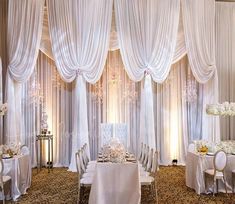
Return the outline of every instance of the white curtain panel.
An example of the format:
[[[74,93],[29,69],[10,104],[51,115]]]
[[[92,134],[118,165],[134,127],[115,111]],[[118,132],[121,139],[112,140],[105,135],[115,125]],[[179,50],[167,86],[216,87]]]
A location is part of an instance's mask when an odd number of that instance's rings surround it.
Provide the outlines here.
[[[7,143],[11,142],[18,143],[22,141],[24,136],[22,132],[23,123],[21,119],[22,114],[21,109],[21,83],[29,79],[29,78],[33,72],[36,61],[38,54],[39,49],[42,30],[43,10],[44,0],[18,0],[20,1],[9,0],[8,5],[8,26],[7,35],[8,57],[9,61],[6,88],[6,96],[9,108],[8,113],[6,119],[6,138],[5,142]]]
[[[120,50],[125,68],[130,78],[134,81],[139,81],[143,78],[146,71],[150,73],[154,81],[160,83],[165,80],[169,72],[173,60],[176,43],[180,9],[180,0],[140,0],[136,1],[130,0],[116,0],[115,5],[116,21]]]
[[[139,132],[140,112],[140,82],[136,83],[130,80],[124,68],[119,50],[114,51],[109,51],[106,63],[102,76],[98,82],[95,85],[89,84],[87,89],[88,103],[88,116],[89,138],[91,146],[91,157],[95,159],[99,151],[100,146],[99,146],[102,142],[102,135],[97,133],[101,133],[101,123],[108,123],[117,124],[121,123],[127,125],[127,146],[128,150],[136,154],[137,152],[137,141],[139,140],[140,130]]]
[[[173,65],[170,72],[168,77],[163,84],[153,84],[154,112],[155,121],[156,141],[156,146],[160,153],[160,164],[167,165],[171,164],[173,159],[178,159],[178,163],[185,164],[185,160],[187,151],[188,144],[192,141],[196,139],[201,139],[202,121],[202,112],[203,86],[197,83],[197,99],[191,103],[187,101],[184,95],[185,87],[188,78],[190,73],[191,73],[187,57],[184,57],[183,59]]]
[[[48,13],[47,8],[45,5],[44,10],[43,24],[42,35],[40,45],[40,50],[51,59],[53,59],[53,55],[52,50],[50,37],[48,21]]]
[[[57,68],[61,76],[66,82],[70,82],[76,79],[76,88],[74,92],[74,106],[76,114],[73,119],[73,141],[71,162],[69,169],[72,171],[76,171],[75,160],[75,153],[86,141],[89,149],[86,101],[86,80],[90,83],[95,83],[101,76],[107,55],[109,43],[109,37],[111,25],[113,0],[99,0],[95,1],[89,0],[71,0],[67,1],[61,0],[47,0],[48,10],[50,34],[53,54]]]
[[[116,21],[120,50],[124,65],[129,77],[134,81],[140,81],[146,74],[150,76],[145,77],[144,87],[142,95],[141,106],[140,129],[141,137],[138,143],[145,142],[152,147],[155,147],[155,136],[153,110],[153,104],[151,76],[155,82],[163,82],[166,78],[170,70],[171,65],[173,61],[176,44],[180,10],[180,0],[140,0],[136,1],[124,0],[115,0],[115,7]]]
[[[31,154],[32,162],[32,166],[36,166],[36,136],[40,134],[41,130],[42,111],[45,111],[48,116],[47,122],[48,124],[48,129],[53,135],[53,154],[54,166],[59,167],[64,166],[68,167],[71,159],[71,152],[72,136],[73,108],[72,97],[74,88],[74,84],[64,82],[59,75],[54,62],[44,54],[40,52],[34,72],[28,81],[22,85],[22,112],[24,113],[21,118],[24,122],[24,130],[25,140],[22,142],[29,147]],[[46,164],[48,152],[47,151],[47,140],[43,144],[43,164]]]
[[[222,102],[228,101],[233,103],[235,100],[234,88],[235,86],[235,73],[234,75],[235,69],[235,2],[216,2],[216,59],[218,72],[219,88],[219,101]],[[235,121],[234,117],[220,117],[220,127],[221,139],[224,140],[235,139]]]
[[[177,62],[183,58],[187,53],[186,49],[185,40],[183,24],[182,11],[180,11],[179,23],[178,28],[177,39],[176,46],[175,50],[174,57],[172,64],[176,63]]]
[[[204,84],[204,92],[205,96],[203,102],[203,125],[202,138],[211,141],[220,141],[219,119],[212,116],[206,115],[206,104],[218,102],[218,79],[216,67],[215,52],[215,0],[182,0],[182,6],[183,22],[184,30],[186,47],[190,65],[192,70],[193,74],[198,82]]]

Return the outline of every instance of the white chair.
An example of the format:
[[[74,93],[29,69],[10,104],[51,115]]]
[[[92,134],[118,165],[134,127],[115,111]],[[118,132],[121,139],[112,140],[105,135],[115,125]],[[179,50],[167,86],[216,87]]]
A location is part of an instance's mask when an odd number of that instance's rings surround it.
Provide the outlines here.
[[[155,198],[157,198],[157,191],[155,179],[156,174],[157,170],[158,160],[158,153],[156,150],[152,159],[152,166],[151,170],[150,175],[140,175],[140,180],[141,186],[149,186],[153,196],[155,194]],[[155,189],[155,193],[154,192]]]
[[[235,176],[235,170],[233,170],[232,173],[232,191],[234,194],[234,190]]]
[[[104,145],[108,143],[113,136],[113,125],[110,123],[101,123],[100,126],[100,148],[104,146]]]
[[[220,151],[217,151],[214,157],[213,162],[214,168],[212,169],[208,169],[204,171],[205,179],[205,188],[207,191],[207,179],[213,179],[213,196],[215,192],[215,185],[217,188],[217,194],[218,192],[218,180],[222,180],[224,183],[224,185],[226,193],[227,195],[226,179],[225,181],[224,170],[225,169],[227,162],[227,157],[226,153],[222,150],[218,150]]]
[[[140,161],[142,157],[143,151],[143,143],[142,141],[140,149],[140,153],[138,159]]]
[[[92,184],[93,176],[85,176],[82,172],[81,162],[80,160],[81,158],[80,153],[81,155],[81,150],[79,150],[79,151],[75,153],[75,158],[77,171],[78,179],[78,194],[77,203],[79,203],[80,199],[80,188],[83,189],[85,187],[90,187]]]
[[[85,143],[83,147],[84,151],[84,156],[86,163],[87,166],[96,164],[98,162],[94,160],[92,161],[90,161],[89,156],[88,158],[87,151],[88,151],[87,148],[87,144]]]
[[[152,168],[153,158],[154,151],[152,147],[149,154],[148,162],[146,167],[146,171],[150,172]]]
[[[127,124],[123,123],[119,123],[117,124],[113,124],[113,126],[115,134],[114,134],[116,138],[118,138],[120,142],[124,145],[126,149],[128,148],[127,145]]]
[[[148,170],[147,169],[147,166],[149,158],[149,156],[150,150],[149,152],[150,147],[148,145],[147,147],[144,160],[143,165],[144,169]]]
[[[0,184],[2,193],[3,203],[5,204],[5,191],[4,186],[8,186],[9,190],[9,193],[11,197],[11,177],[9,176],[3,176],[3,172],[4,168],[3,164],[2,157],[0,157]]]
[[[146,154],[146,150],[147,146],[148,145],[144,144],[143,149],[142,158],[141,156],[140,163],[143,164],[145,159]]]
[[[29,149],[26,145],[22,145],[20,148],[20,154],[25,155],[29,155],[30,153]]]

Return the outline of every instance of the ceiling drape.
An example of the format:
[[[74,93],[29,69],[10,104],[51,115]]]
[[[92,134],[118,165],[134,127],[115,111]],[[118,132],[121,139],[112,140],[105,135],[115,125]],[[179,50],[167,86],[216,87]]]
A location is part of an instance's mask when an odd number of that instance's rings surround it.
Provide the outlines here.
[[[72,171],[76,171],[75,158],[75,152],[86,142],[89,146],[87,115],[86,88],[86,81],[90,83],[95,83],[101,76],[105,63],[109,45],[109,37],[111,25],[112,8],[113,2],[112,0],[70,0],[66,1],[62,0],[47,0],[49,25],[53,56],[58,70],[63,80],[67,82],[70,82],[76,79],[76,86],[74,100],[74,107],[72,145],[72,152],[71,161],[69,169]]]

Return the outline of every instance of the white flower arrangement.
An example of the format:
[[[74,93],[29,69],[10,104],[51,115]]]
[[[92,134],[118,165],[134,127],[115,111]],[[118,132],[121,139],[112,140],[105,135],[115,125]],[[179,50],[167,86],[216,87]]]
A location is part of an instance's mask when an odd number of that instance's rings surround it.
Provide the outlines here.
[[[220,103],[216,104],[208,104],[206,108],[206,110],[207,114],[214,115],[231,116],[235,116],[235,103],[223,102],[225,103],[219,104]]]
[[[124,145],[119,142],[116,138],[114,138],[110,140],[109,144],[106,144],[103,148],[103,155],[108,158],[111,162],[120,163],[127,161],[125,159],[126,153]]]
[[[3,155],[3,157],[13,157],[11,156],[16,155],[18,154],[20,149],[20,145],[15,144],[13,143],[9,143],[11,144],[0,145],[0,155]]]
[[[5,114],[7,111],[7,103],[3,103],[5,104],[1,104],[0,107],[0,116],[6,115]]]

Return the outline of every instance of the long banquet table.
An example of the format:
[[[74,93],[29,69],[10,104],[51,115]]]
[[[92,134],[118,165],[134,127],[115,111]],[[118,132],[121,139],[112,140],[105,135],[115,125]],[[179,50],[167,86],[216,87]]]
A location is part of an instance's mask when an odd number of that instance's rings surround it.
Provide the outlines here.
[[[89,204],[139,204],[141,195],[141,189],[139,177],[139,167],[138,163],[124,162],[126,163],[115,163],[107,162],[101,163],[99,161],[96,165],[95,173],[92,185],[89,200]]]
[[[195,190],[197,194],[206,193],[204,175],[204,170],[211,168],[213,168],[213,156],[206,155],[202,155],[198,153],[194,152],[189,152],[187,153],[186,162],[186,185],[191,188]],[[230,192],[232,189],[232,173],[231,173],[235,168],[235,155],[228,154],[227,157],[227,165],[225,169],[225,176],[227,183],[227,188]],[[219,180],[219,191],[225,192],[224,191],[224,185],[221,180],[220,182]],[[208,187],[209,185],[213,183],[208,183]]]
[[[12,197],[14,201],[23,194],[25,194],[27,189],[30,187],[31,183],[31,175],[32,177],[31,166],[30,155],[15,155],[13,158],[3,159],[4,168],[3,175],[7,175],[10,176],[12,180],[11,185],[11,191]]]

